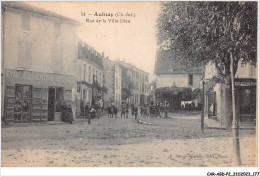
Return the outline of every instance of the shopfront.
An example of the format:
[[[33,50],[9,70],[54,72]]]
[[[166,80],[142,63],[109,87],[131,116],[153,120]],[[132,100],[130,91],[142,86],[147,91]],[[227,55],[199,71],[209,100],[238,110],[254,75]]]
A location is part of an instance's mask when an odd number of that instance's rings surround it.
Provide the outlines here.
[[[236,105],[237,115],[241,123],[245,124],[247,123],[251,123],[255,124],[256,122],[256,79],[253,79],[235,78],[236,99]]]
[[[71,75],[51,73],[45,73],[29,71],[22,70],[18,70],[6,69],[5,74],[5,87],[4,110],[4,118],[6,122],[23,123],[33,122],[38,121],[51,121],[56,120],[58,114],[57,113],[61,111],[60,108],[61,104],[65,102],[68,106],[72,104],[72,88],[74,88],[76,83],[74,85],[75,78]]]

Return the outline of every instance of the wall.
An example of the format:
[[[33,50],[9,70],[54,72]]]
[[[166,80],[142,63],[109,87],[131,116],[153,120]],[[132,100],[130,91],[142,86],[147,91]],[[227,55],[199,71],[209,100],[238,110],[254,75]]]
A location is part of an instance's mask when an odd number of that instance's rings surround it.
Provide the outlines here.
[[[115,90],[114,88],[115,93],[114,96],[115,94],[115,99],[114,101],[116,106],[120,107],[121,103],[121,94],[122,96],[121,89],[122,84],[121,86],[121,84],[122,74],[120,65],[117,63],[115,63],[115,79],[114,86]]]
[[[4,34],[5,48],[4,52],[5,60],[5,68],[14,69],[20,68],[18,64],[18,39],[24,39],[30,41],[32,45],[31,53],[32,57],[32,66],[30,70],[41,72],[53,72],[51,63],[52,53],[52,49],[54,45],[56,45],[54,33],[54,23],[55,19],[51,19],[46,17],[35,15],[30,14],[30,31],[25,31],[21,30],[21,14],[25,12],[19,12],[12,10],[7,10],[5,16],[6,16],[5,23],[5,36]],[[70,74],[74,74],[74,69],[76,69],[71,66],[75,66],[75,61],[77,57],[77,32],[76,27],[71,25],[67,23],[62,23],[61,28],[61,35],[59,44],[62,45],[62,53],[63,59],[62,63],[63,73]]]
[[[104,95],[104,107],[106,108],[111,104],[111,100],[115,101],[115,90],[114,92],[115,84],[115,66],[114,62],[106,58],[103,59],[104,71],[104,85],[108,90],[107,94]]]
[[[254,75],[251,74],[250,70],[254,69],[250,67],[253,67],[248,63],[244,66],[242,68],[241,64],[241,62],[239,62],[239,66],[241,66],[241,67],[238,67],[236,74],[236,78],[256,78],[257,72],[257,68],[255,67],[254,66],[255,70]]]
[[[224,88],[224,84],[216,84],[213,88],[213,89],[216,93],[217,105],[217,114],[218,118],[220,121],[221,125],[225,125],[226,124],[225,113],[225,109],[227,109],[225,106],[225,101],[226,93]],[[246,65],[242,67],[241,62],[241,60],[238,65],[238,67],[235,78],[256,78],[257,68],[255,68],[255,75],[251,75],[250,72],[251,68],[250,64],[246,64]],[[206,67],[205,72],[205,78],[206,80],[210,79],[217,74],[217,73],[213,64],[209,63]],[[205,115],[207,115],[207,111],[208,111],[206,107],[207,107],[207,98],[206,96],[205,102],[206,108],[205,106]],[[238,109],[237,110],[238,112]]]
[[[3,20],[4,26],[2,30],[5,34],[3,35],[4,45],[4,49],[2,55],[5,57],[1,59],[5,61],[4,65],[4,69],[25,70],[35,72],[46,73],[50,73],[66,75],[75,76],[76,66],[78,38],[77,35],[77,26],[74,25],[68,22],[65,22],[59,19],[51,18],[44,16],[24,12],[11,9],[8,8],[5,13],[5,19]],[[23,40],[28,41],[31,45],[31,64],[30,68],[29,65],[21,67],[20,62],[18,58],[19,50],[19,46],[18,44],[19,40]],[[22,24],[21,14],[27,14],[30,18],[30,30],[26,31],[21,29],[21,22]],[[59,68],[63,69],[59,72],[53,69],[52,59],[55,54],[62,55],[61,62],[57,63],[56,68]],[[72,99],[72,109],[75,118],[75,111],[76,111],[74,95],[75,95],[76,83],[71,87],[70,87]],[[54,23],[56,22],[61,23],[61,35],[57,38],[54,34]],[[60,49],[60,53],[56,51],[56,47]],[[49,86],[56,86],[54,85],[47,85],[46,88]],[[23,55],[26,52],[21,51]],[[66,83],[63,87],[67,87]]]
[[[175,86],[180,87],[191,87],[188,84],[188,74],[161,74],[156,76],[156,84],[157,88],[164,87],[172,87],[175,83]],[[193,74],[193,84],[192,88],[196,88],[201,86],[200,85],[202,74]]]

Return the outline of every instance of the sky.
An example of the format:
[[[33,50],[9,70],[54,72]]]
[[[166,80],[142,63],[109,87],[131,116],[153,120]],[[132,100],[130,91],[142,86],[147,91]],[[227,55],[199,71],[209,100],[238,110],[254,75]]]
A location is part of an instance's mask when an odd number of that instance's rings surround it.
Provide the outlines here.
[[[85,2],[25,2],[35,6],[46,9],[81,22],[82,25],[80,26],[78,36],[100,53],[104,52],[104,55],[112,60],[120,58],[153,75],[157,47],[156,30],[156,19],[158,15],[160,7],[159,2]],[[102,13],[113,14],[113,16],[94,16],[95,13]],[[113,19],[118,20],[122,19],[122,23],[109,23],[109,19]],[[126,13],[133,15],[125,17]],[[102,23],[97,23],[96,20],[101,20]],[[130,20],[130,23],[125,23],[123,22]],[[114,16],[117,15],[123,14],[124,16]],[[89,22],[85,21],[89,18]],[[90,23],[93,19],[94,23]],[[103,20],[106,20],[105,24]]]

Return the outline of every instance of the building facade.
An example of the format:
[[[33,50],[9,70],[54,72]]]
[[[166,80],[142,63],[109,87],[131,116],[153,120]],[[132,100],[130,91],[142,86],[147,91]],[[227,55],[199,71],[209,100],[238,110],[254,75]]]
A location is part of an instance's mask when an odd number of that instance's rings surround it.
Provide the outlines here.
[[[112,61],[105,57],[103,61],[104,65],[105,79],[104,83],[107,89],[108,89],[108,93],[104,97],[104,107],[108,107],[111,103],[112,100],[118,108],[119,107],[120,107],[123,100],[130,104],[134,103],[139,105],[142,104],[147,104],[147,101],[149,89],[149,83],[148,78],[149,74],[147,72],[143,71],[132,65],[123,61],[118,59],[119,60]],[[125,90],[129,90],[131,93],[131,97],[130,95],[126,96],[125,94]]]
[[[77,73],[77,93],[75,99],[76,100],[77,116],[83,116],[84,114],[84,109],[86,104],[92,105],[94,97],[96,96],[94,83],[98,84],[101,87],[105,86],[104,85],[104,74],[103,59],[103,55],[94,50],[94,49],[81,40],[79,40],[78,47]],[[99,100],[100,106],[103,106],[103,99]]]
[[[237,71],[234,79],[235,83],[235,91],[236,109],[236,113],[241,123],[256,123],[256,77],[257,79],[256,72],[256,67],[248,63],[242,66],[242,62],[239,62]],[[217,73],[214,65],[210,63],[206,66],[205,73],[205,89],[206,87],[205,94],[205,106],[204,113],[205,111],[205,116],[209,118],[213,118],[220,121],[221,125],[226,125],[225,109],[228,109],[225,103],[226,99],[224,99],[228,96],[226,92],[225,85],[221,83],[212,83],[211,80]]]
[[[79,23],[73,20],[54,13],[19,2],[2,2],[2,94],[2,106],[4,120],[8,122],[21,122],[44,121],[50,121],[55,120],[56,112],[60,112],[58,104],[65,101],[67,105],[71,105],[75,117],[75,104],[73,95],[76,90],[75,73],[75,62],[77,58],[77,44],[78,39],[77,34]]]
[[[149,93],[149,73],[146,72],[136,67],[131,64],[127,63],[123,60],[116,60],[116,64],[117,62],[120,66],[120,67],[125,69],[126,71],[126,78],[121,78],[124,80],[128,78],[133,85],[132,91],[132,96],[126,100],[127,102],[131,104],[133,103],[139,105],[147,104],[148,101],[147,100]],[[121,95],[122,93],[124,88],[129,86],[126,84],[122,84],[121,89]]]
[[[107,94],[104,95],[104,108],[106,108],[110,106],[111,105],[111,101],[115,101],[115,62],[111,60],[107,57],[105,58],[103,58],[104,72],[104,85],[107,89]]]
[[[157,55],[155,65],[156,84],[156,88],[155,93],[157,102],[164,102],[164,100],[168,101],[170,105],[170,109],[184,109],[186,104],[187,106],[194,104],[197,110],[198,106],[199,108],[198,104],[200,99],[194,98],[193,97],[194,90],[200,89],[202,85],[201,84],[201,80],[203,76],[204,72],[204,67],[189,67],[185,66],[178,62],[172,60],[166,55],[161,51],[157,51]]]

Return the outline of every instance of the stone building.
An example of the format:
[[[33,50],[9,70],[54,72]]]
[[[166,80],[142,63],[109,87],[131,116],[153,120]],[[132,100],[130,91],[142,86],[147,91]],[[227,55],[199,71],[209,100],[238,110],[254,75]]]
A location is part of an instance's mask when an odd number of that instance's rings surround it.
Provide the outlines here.
[[[93,100],[96,95],[97,97],[95,90],[93,89],[96,89],[94,83],[98,84],[101,87],[105,86],[104,85],[104,72],[103,61],[102,61],[104,56],[85,43],[84,41],[80,40],[79,39],[78,48],[78,55],[76,75],[77,77],[77,92],[75,97],[77,110],[77,116],[84,115],[84,108],[87,103],[91,106],[93,104]],[[99,100],[100,106],[103,106],[103,102],[102,98],[100,99]]]
[[[235,89],[236,109],[236,113],[239,119],[240,123],[256,123],[256,77],[257,79],[256,72],[256,67],[248,63],[243,66],[241,62],[239,62],[237,71],[235,77]],[[205,83],[205,107],[204,112],[206,117],[215,119],[220,121],[221,125],[226,125],[226,119],[225,110],[228,109],[225,103],[226,97],[232,95],[227,95],[225,85],[221,83],[215,83],[211,80],[217,73],[214,65],[210,63],[206,66],[205,73],[205,79],[204,77]]]
[[[108,89],[108,93],[104,95],[104,107],[106,108],[110,106],[112,101],[113,103],[114,101],[115,106],[120,107],[121,103],[121,79],[122,74],[120,65],[117,62],[109,60],[109,58],[104,58],[103,61],[104,65],[105,79],[104,83],[106,88]]]
[[[131,89],[132,95],[126,101],[130,104],[134,103],[139,105],[140,104],[146,104],[149,90],[149,83],[148,78],[149,74],[146,72],[130,64],[118,59],[119,60],[112,61],[107,58],[103,58],[104,68],[105,81],[104,86],[108,89],[108,93],[104,97],[104,103],[105,107],[108,107],[111,103],[112,100],[118,108],[119,107],[121,106],[121,103],[124,98],[123,91],[124,88],[128,87],[125,83],[124,81],[129,78],[129,82],[133,83],[133,88]],[[123,73],[126,72],[125,74]]]
[[[106,108],[110,106],[111,102],[111,101],[115,101],[115,62],[111,60],[107,57],[105,58],[103,58],[104,72],[104,85],[107,89],[107,94],[104,95],[104,107]]]
[[[121,68],[125,68],[127,70],[127,74],[130,78],[130,80],[133,84],[132,96],[126,101],[131,104],[132,103],[139,105],[147,104],[147,100],[149,93],[148,95],[149,89],[149,73],[146,72],[129,63],[127,63],[123,60],[116,60],[116,64],[117,62]],[[124,86],[122,84],[121,89],[121,91]]]
[[[75,103],[72,95],[76,92],[75,71],[75,62],[77,58],[78,40],[77,34],[79,23],[76,21],[49,11],[31,6],[25,3],[19,2],[1,2],[2,16],[1,15],[2,35],[2,108],[4,120],[8,122],[21,122],[44,121],[50,121],[55,120],[56,113],[60,111],[58,106],[62,102],[66,102],[67,105],[71,105],[75,117]]]
[[[204,67],[189,67],[185,66],[178,62],[174,61],[166,54],[161,51],[157,51],[157,55],[155,64],[155,68],[154,72],[156,76],[156,98],[157,102],[164,102],[164,99],[168,101],[171,109],[183,109],[187,105],[194,104],[198,108],[199,99],[194,99],[192,96],[194,90],[198,89],[202,86],[201,84],[201,80],[203,76],[204,72]]]

